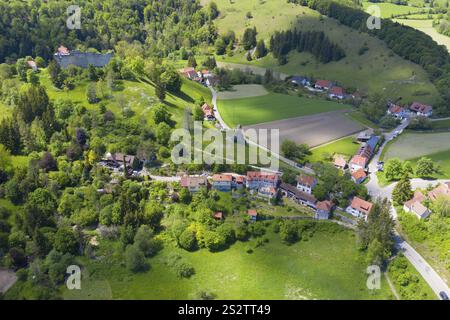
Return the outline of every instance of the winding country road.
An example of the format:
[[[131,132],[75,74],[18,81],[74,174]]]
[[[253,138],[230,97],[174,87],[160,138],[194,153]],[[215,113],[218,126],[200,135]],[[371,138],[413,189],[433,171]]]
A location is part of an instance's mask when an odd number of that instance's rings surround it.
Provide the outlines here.
[[[447,284],[416,250],[409,244],[396,232],[394,239],[396,248],[404,254],[404,255],[422,276],[438,297],[440,292],[446,292],[449,297],[450,295],[450,291]],[[379,186],[377,174],[377,164],[380,158],[381,153],[389,140],[394,139],[395,133],[405,129],[410,122],[406,120],[392,131],[385,134],[385,141],[376,154],[369,165],[370,179],[366,186],[370,195],[374,198],[385,198],[392,199],[392,192],[396,184],[396,182],[384,187]],[[411,179],[411,183],[412,189],[422,188],[426,188],[430,185],[434,186],[446,181],[447,180],[433,180]],[[391,209],[391,213],[394,219],[397,219],[397,213],[395,208],[392,204]]]

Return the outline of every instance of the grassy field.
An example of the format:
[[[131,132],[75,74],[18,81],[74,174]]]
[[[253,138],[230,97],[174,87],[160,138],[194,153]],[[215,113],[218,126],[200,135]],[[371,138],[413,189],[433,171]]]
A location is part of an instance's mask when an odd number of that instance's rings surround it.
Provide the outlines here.
[[[449,51],[450,51],[450,37],[447,36],[439,33],[433,26],[433,21],[431,20],[423,20],[403,19],[395,19],[393,20],[402,24],[406,25],[421,31],[433,38],[433,40],[437,42],[438,44],[446,46]]]
[[[250,0],[245,0],[231,3],[227,0],[219,0],[217,4],[222,13],[217,22],[220,34],[228,31],[228,26],[232,26],[238,37],[242,37],[244,28],[256,26],[259,39],[265,39],[267,43],[270,35],[276,30],[286,29],[295,27],[300,30],[308,31],[312,30],[325,32],[327,36],[335,42],[340,44],[346,50],[346,57],[339,61],[326,64],[318,63],[311,54],[292,52],[288,57],[289,62],[285,65],[279,66],[277,61],[270,55],[257,61],[247,62],[243,52],[238,49],[233,57],[217,57],[218,61],[232,62],[269,68],[288,74],[298,74],[336,81],[345,86],[368,93],[383,92],[391,98],[403,97],[405,103],[419,98],[426,103],[434,103],[437,92],[435,86],[431,84],[425,71],[419,66],[407,61],[396,55],[380,40],[342,25],[335,20],[320,16],[318,12],[305,7],[287,4],[285,0],[274,0],[262,2]],[[245,14],[249,11],[253,12],[253,18],[246,21]],[[359,52],[362,46],[367,46],[368,51],[360,56]]]
[[[243,85],[236,85],[230,90],[218,92],[218,98],[221,100],[242,99],[243,98],[255,97],[267,95],[269,92],[262,85],[252,84],[247,84]]]
[[[384,159],[394,158],[396,157],[405,160],[432,154],[449,150],[450,148],[450,132],[445,132],[443,133],[405,133],[401,135],[389,145],[384,157]]]
[[[432,123],[432,128],[435,130],[446,130],[450,129],[450,119],[446,120],[434,121]]]
[[[391,18],[393,14],[394,15],[403,15],[416,13],[421,11],[425,9],[421,8],[411,6],[399,5],[391,3],[376,3],[365,1],[364,0],[363,5],[363,6],[365,10],[370,6],[374,5],[378,6],[381,10],[381,17],[384,18]]]
[[[310,239],[290,246],[283,244],[277,235],[269,231],[265,237],[270,241],[263,246],[255,248],[255,240],[244,243],[239,242],[225,251],[214,253],[202,250],[191,253],[169,246],[149,261],[151,266],[149,272],[138,274],[131,274],[117,264],[111,264],[107,262],[91,262],[86,265],[82,290],[64,291],[65,299],[97,299],[101,298],[128,299],[193,299],[199,291],[208,291],[213,293],[217,299],[392,299],[392,295],[383,278],[381,290],[370,292],[366,287],[365,266],[356,247],[354,233],[336,225],[324,222],[320,231],[316,231]],[[169,255],[176,252],[195,267],[195,275],[188,279],[179,279],[164,263]],[[253,253],[246,253],[248,248],[253,248]]]
[[[267,122],[289,118],[312,115],[320,113],[351,108],[349,106],[335,102],[323,100],[306,98],[275,93],[271,93],[263,96],[240,99],[228,100],[222,100],[218,102],[218,106],[223,119],[230,127],[234,127],[239,124],[244,125],[249,125]]]
[[[429,158],[438,166],[439,170],[433,177],[439,179],[450,179],[450,149],[445,151],[444,151],[426,155]],[[419,159],[420,158],[415,158],[411,159],[411,161],[414,169],[416,165],[416,164]]]
[[[345,156],[349,158],[354,155],[360,146],[358,143],[354,143],[354,138],[353,136],[347,137],[325,145],[314,148],[311,151],[313,154],[307,157],[307,161],[312,163],[324,160],[324,155],[328,156],[332,156],[335,154],[340,154]]]
[[[378,129],[379,127],[379,126],[370,120],[365,117],[360,111],[353,111],[355,112],[348,113],[348,115],[351,119],[356,121],[367,127],[374,129]]]

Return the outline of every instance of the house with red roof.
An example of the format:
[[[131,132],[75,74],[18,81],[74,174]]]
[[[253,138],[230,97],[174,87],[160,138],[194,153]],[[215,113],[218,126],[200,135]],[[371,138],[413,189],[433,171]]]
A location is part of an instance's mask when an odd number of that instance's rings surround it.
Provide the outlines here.
[[[233,177],[231,174],[214,174],[212,178],[212,188],[216,190],[226,192],[231,191],[232,187]]]
[[[333,86],[329,92],[328,96],[333,99],[337,99],[341,100],[345,98],[346,96],[345,90],[341,87],[335,86]]]
[[[359,169],[351,173],[351,179],[357,184],[361,184],[367,177],[367,176],[366,172],[362,169]]]
[[[329,219],[330,214],[334,206],[332,202],[328,200],[323,201],[317,202],[316,207],[315,219],[321,220],[325,220]]]
[[[30,68],[35,72],[39,70],[38,69],[36,62],[33,60],[28,60],[27,63]]]
[[[370,213],[373,207],[373,204],[360,198],[355,196],[352,201],[350,205],[346,208],[346,212],[354,216],[359,218],[364,217],[367,219],[367,217]]]
[[[70,50],[66,47],[62,45],[60,45],[55,54],[56,55],[62,56],[66,56],[70,55]]]
[[[278,175],[274,173],[258,171],[249,171],[248,173],[247,171],[246,181],[246,185],[247,189],[251,190],[258,189],[262,187],[269,186],[276,188],[278,188],[278,185],[280,180]]]
[[[446,181],[448,182],[441,184],[432,190],[428,192],[428,198],[432,201],[436,201],[439,197],[443,196],[450,197],[450,181]]]
[[[426,199],[426,198],[422,193],[421,191],[417,190],[416,190],[412,199],[404,203],[403,209],[405,212],[409,212],[414,214],[420,219],[424,219],[428,217],[431,213],[431,212],[428,208],[423,205],[423,203]]]
[[[399,119],[403,119],[407,117],[408,117],[409,113],[407,109],[395,104],[390,104],[390,105],[387,111],[387,114],[391,115],[396,118]]]
[[[347,166],[347,162],[345,158],[341,155],[337,155],[334,159],[334,166],[339,169],[344,170],[345,170]]]
[[[223,220],[223,212],[215,212],[213,215],[213,217],[214,219],[219,221]]]
[[[418,102],[414,102],[410,107],[410,110],[415,113],[419,116],[429,117],[432,115],[433,111],[433,107],[428,105],[423,104]]]
[[[317,181],[314,177],[305,175],[302,175],[298,177],[297,184],[297,189],[298,189],[309,194],[312,194],[312,189],[317,185]]]
[[[369,160],[370,159],[365,156],[361,155],[354,155],[350,161],[349,165],[350,171],[352,171],[353,172],[358,170],[361,169],[365,170],[368,162]]]
[[[180,183],[183,188],[187,188],[190,192],[196,192],[200,190],[202,188],[206,188],[208,187],[208,183],[206,177],[200,176],[183,176],[181,179]]]
[[[332,86],[332,82],[327,80],[317,80],[314,87],[317,89],[322,90],[329,90]]]
[[[257,219],[258,214],[256,210],[254,209],[250,209],[247,211],[247,215],[251,218],[252,221],[256,221]]]

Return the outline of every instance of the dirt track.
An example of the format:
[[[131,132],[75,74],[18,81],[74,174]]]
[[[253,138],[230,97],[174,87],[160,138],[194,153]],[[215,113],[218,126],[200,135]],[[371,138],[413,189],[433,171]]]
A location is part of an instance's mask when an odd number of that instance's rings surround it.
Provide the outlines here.
[[[300,143],[305,143],[312,147],[316,146],[347,136],[365,129],[362,125],[352,120],[345,116],[346,110],[342,110],[309,116],[293,118],[254,125],[244,127],[244,129],[252,128],[257,129],[280,129],[280,141],[288,139]]]

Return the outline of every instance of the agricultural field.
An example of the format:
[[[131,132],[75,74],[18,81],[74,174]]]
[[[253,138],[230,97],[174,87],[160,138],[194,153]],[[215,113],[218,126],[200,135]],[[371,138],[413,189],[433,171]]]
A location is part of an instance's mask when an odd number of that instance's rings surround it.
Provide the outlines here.
[[[288,139],[296,142],[297,143],[304,143],[312,147],[318,146],[325,143],[347,136],[360,131],[364,129],[364,127],[358,123],[353,121],[344,115],[344,111],[335,111],[309,116],[299,117],[277,121],[244,127],[244,129],[252,128],[257,129],[279,129],[280,141]],[[270,144],[270,138],[268,142]]]
[[[63,292],[65,299],[101,299],[105,298],[124,299],[194,299],[200,291],[210,292],[218,299],[294,299],[298,300],[309,299],[392,299],[393,295],[383,277],[381,290],[370,292],[366,287],[366,266],[357,250],[354,233],[326,221],[309,239],[290,246],[283,244],[277,235],[269,230],[264,237],[269,241],[258,248],[255,240],[237,243],[225,251],[212,253],[204,249],[190,253],[168,245],[156,257],[149,259],[150,269],[147,273],[131,274],[117,263],[111,264],[108,258],[92,261],[87,261],[84,270],[84,289]],[[195,274],[189,279],[180,279],[166,265],[169,255],[178,254],[195,267]],[[103,250],[113,257],[114,247]]]
[[[450,179],[450,149],[445,151],[444,151],[426,155],[429,158],[438,166],[438,172],[432,177],[439,179]],[[414,169],[416,165],[416,164],[419,159],[420,158],[415,158],[411,159],[411,161]]]
[[[331,157],[336,154],[342,155],[349,158],[356,153],[360,146],[361,145],[354,141],[354,136],[351,136],[331,142],[322,146],[317,147],[311,149],[312,154],[307,157],[307,161],[312,163],[327,160],[323,158]]]
[[[224,121],[231,127],[235,127],[239,124],[244,126],[268,122],[295,117],[299,117],[340,110],[349,110],[350,106],[331,101],[293,96],[284,94],[271,93],[267,95],[256,97],[228,100],[218,100],[218,107]]]
[[[385,153],[384,159],[395,158],[399,158],[404,160],[433,154],[450,150],[450,132],[446,132],[442,133],[405,133],[401,135],[389,145]]]
[[[450,128],[450,119],[446,119],[448,120],[444,120],[432,121],[432,129],[435,130],[449,130]]]
[[[226,91],[222,91],[218,93],[218,99],[223,100],[227,100],[247,98],[253,97],[264,96],[270,93],[261,85],[253,84],[247,84],[245,85],[236,85],[231,89]]]
[[[318,78],[322,78],[337,82],[345,87],[355,89],[365,93],[382,92],[387,96],[394,98],[403,97],[405,103],[420,99],[425,103],[433,104],[437,95],[436,88],[431,84],[425,71],[419,66],[403,59],[395,54],[380,40],[342,25],[332,19],[325,17],[320,17],[319,13],[309,8],[287,4],[285,0],[276,0],[261,2],[247,0],[231,3],[227,0],[217,1],[219,9],[225,12],[218,19],[219,32],[223,33],[228,31],[227,25],[237,25],[233,29],[240,38],[245,27],[256,27],[259,32],[258,39],[265,39],[267,44],[273,30],[279,30],[289,28],[296,28],[303,31],[308,31],[312,30],[325,32],[328,37],[343,47],[346,53],[346,57],[339,61],[325,64],[317,62],[311,54],[292,52],[288,55],[288,64],[280,66],[271,54],[259,60],[248,62],[244,56],[244,52],[238,50],[233,57],[217,57],[217,62],[228,62],[237,63],[272,69],[276,71],[288,74],[298,74]],[[273,15],[272,5],[278,11],[282,8],[290,9],[288,15]],[[242,22],[248,10],[252,12],[254,17]],[[361,47],[369,48],[366,52],[360,55]],[[242,25],[233,23],[234,20],[241,21]]]
[[[381,17],[384,18],[390,18],[394,15],[407,15],[416,13],[420,12],[424,10],[424,8],[403,5],[399,5],[391,3],[376,3],[365,1],[363,1],[363,6],[366,11],[369,6],[377,5],[381,10]]]
[[[433,20],[415,20],[411,19],[394,19],[394,21],[421,31],[433,38],[438,44],[446,46],[450,52],[450,37],[439,33],[433,26]]]

